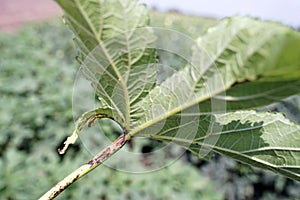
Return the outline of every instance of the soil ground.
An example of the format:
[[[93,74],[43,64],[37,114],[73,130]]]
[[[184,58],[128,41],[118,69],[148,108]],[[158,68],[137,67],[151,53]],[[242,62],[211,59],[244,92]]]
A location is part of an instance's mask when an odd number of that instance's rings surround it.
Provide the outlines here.
[[[24,23],[31,22],[35,22],[51,18],[57,16],[61,16],[62,12],[56,3],[52,0],[0,0],[0,32],[13,32],[19,28],[21,28]]]

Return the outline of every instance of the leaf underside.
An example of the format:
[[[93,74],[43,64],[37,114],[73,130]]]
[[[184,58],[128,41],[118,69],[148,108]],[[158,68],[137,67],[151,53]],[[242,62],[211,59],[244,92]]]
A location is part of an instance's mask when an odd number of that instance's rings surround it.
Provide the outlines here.
[[[184,52],[191,52],[184,62],[174,60],[173,57],[165,56],[163,52],[155,49],[155,45],[163,43],[153,29],[147,28],[149,24],[149,19],[144,5],[139,5],[136,0],[103,0],[99,1],[69,0],[56,0],[66,13],[65,18],[68,25],[75,35],[75,41],[79,49],[78,58],[82,65],[82,71],[91,82],[103,104],[109,108],[113,118],[127,130],[130,136],[141,136],[158,140],[175,143],[189,150],[199,157],[209,158],[212,151],[228,156],[245,163],[280,173],[300,182],[300,126],[289,121],[282,114],[266,113],[258,113],[252,110],[281,100],[290,96],[300,93],[300,62],[298,57],[300,53],[300,34],[293,30],[278,23],[266,22],[244,17],[235,17],[223,20],[218,24],[211,28],[192,45],[182,46]],[[159,72],[163,70],[161,64],[170,63],[170,57],[175,64],[170,66],[171,70],[162,77]]]

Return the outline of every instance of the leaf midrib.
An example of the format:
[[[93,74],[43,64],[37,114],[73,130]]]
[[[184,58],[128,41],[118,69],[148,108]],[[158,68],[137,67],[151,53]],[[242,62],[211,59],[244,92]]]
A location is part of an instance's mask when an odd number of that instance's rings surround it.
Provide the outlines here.
[[[124,117],[123,113],[116,107],[118,114],[124,118],[125,118],[125,125],[127,130],[129,130],[130,114],[129,99],[129,95],[127,87],[125,81],[107,51],[100,38],[100,34],[98,37],[97,30],[96,32],[95,28],[89,18],[84,11],[84,10],[78,0],[75,0],[75,2],[80,11],[91,30],[92,30],[93,36],[96,40],[98,44],[103,52],[105,56],[108,60],[110,64],[117,76],[117,77],[121,84],[122,89],[123,89],[126,106],[126,116]]]
[[[171,116],[181,111],[189,108],[206,100],[210,99],[210,98],[215,96],[221,92],[226,91],[231,88],[232,85],[236,82],[237,82],[237,79],[223,89],[222,87],[220,90],[209,96],[205,96],[185,106],[176,108],[170,111],[165,115],[160,117],[153,120],[151,120],[141,125],[134,129],[133,129],[129,132],[132,137],[142,130],[162,120],[166,119]],[[227,48],[226,47],[234,40],[241,30],[242,30],[248,27],[243,26],[236,30],[232,36],[226,43],[226,46],[225,44],[223,49],[216,54],[214,54],[214,60],[217,61],[218,59]],[[265,38],[260,44],[259,46],[254,49],[249,54],[245,56],[245,60],[247,61],[254,53],[259,51],[270,39],[270,38],[276,33],[272,31],[272,33],[268,34]],[[195,83],[193,87],[194,88],[195,88],[201,78],[203,74],[205,74],[211,65],[212,64],[208,64],[208,66],[205,71],[203,71],[202,75],[199,75],[199,77]],[[182,68],[183,71],[186,68]],[[244,62],[245,66],[246,62]],[[171,75],[170,80],[172,77]]]

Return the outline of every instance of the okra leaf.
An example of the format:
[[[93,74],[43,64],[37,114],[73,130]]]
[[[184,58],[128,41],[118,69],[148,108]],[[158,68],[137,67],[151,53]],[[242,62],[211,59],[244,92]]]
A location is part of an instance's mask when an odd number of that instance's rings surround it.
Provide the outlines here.
[[[298,85],[300,76],[299,67],[299,48],[300,38],[299,33],[278,23],[265,22],[245,17],[235,17],[223,20],[215,26],[208,29],[206,34],[190,45],[185,44],[182,55],[184,62],[176,62],[176,68],[168,65],[169,71],[162,76],[161,71],[165,70],[163,65],[169,62],[172,56],[165,56],[157,46],[164,42],[159,40],[160,36],[155,29],[148,28],[149,21],[145,6],[140,4],[135,0],[88,0],[56,0],[65,11],[67,23],[75,35],[75,41],[79,49],[78,59],[82,65],[83,72],[95,89],[96,93],[103,103],[109,108],[113,118],[125,129],[129,137],[140,136],[168,142],[173,142],[189,150],[200,157],[210,158],[212,152],[220,153],[246,163],[283,174],[296,180],[300,180],[300,157],[299,126],[285,119],[281,114],[259,113],[249,109],[264,106],[300,92]],[[177,53],[182,46],[178,45],[175,49],[167,49],[173,53]],[[170,41],[181,36],[169,34]]]

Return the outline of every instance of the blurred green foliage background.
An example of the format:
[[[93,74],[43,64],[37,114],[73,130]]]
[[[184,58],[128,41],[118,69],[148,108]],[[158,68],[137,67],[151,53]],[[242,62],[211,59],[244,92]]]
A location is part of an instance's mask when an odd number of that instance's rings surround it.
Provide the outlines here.
[[[84,149],[80,142],[72,146],[65,156],[58,156],[56,149],[72,131],[74,127],[72,108],[72,89],[74,82],[75,74],[79,67],[75,60],[76,52],[71,39],[72,35],[59,19],[28,26],[13,34],[0,34],[0,123],[0,199],[36,199],[72,171],[91,158],[90,154]],[[63,192],[57,199],[185,199],[300,199],[300,184],[269,172],[253,169],[217,155],[210,161],[200,161],[187,153],[174,164],[159,171],[143,174],[132,174],[116,171],[104,166],[98,168]],[[191,17],[187,17],[188,22],[182,23],[182,17],[175,13],[166,15],[153,12],[153,25],[175,29],[195,38],[204,32],[206,28],[216,23],[214,20]],[[140,167],[148,168],[141,163],[135,163]],[[108,126],[102,130],[112,131]],[[140,145],[138,150],[143,151]]]

